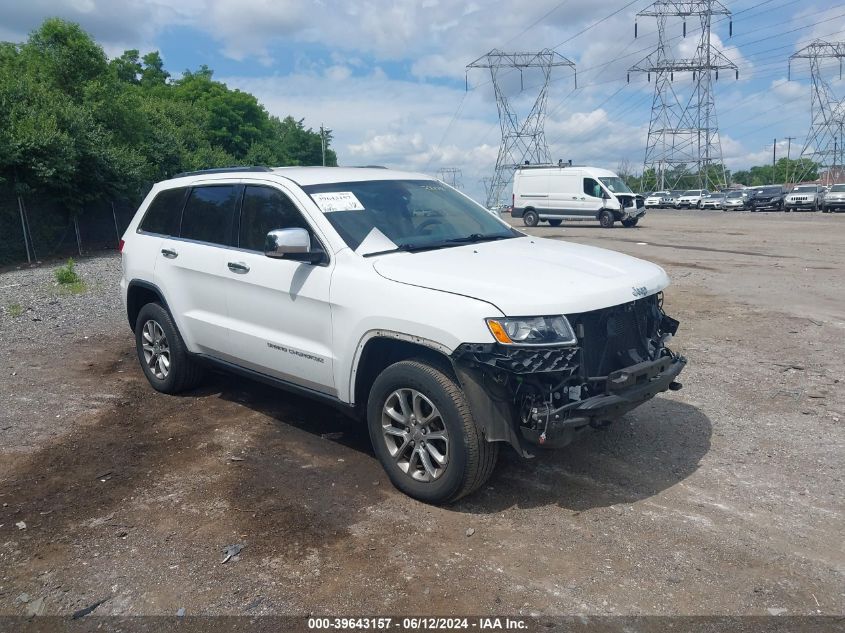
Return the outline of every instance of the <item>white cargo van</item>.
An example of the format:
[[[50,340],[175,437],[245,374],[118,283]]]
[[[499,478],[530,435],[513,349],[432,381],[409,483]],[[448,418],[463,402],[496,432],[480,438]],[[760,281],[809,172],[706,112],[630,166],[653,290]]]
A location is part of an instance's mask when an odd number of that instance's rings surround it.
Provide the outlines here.
[[[602,227],[611,228],[617,220],[627,227],[633,227],[645,213],[643,198],[633,193],[619,176],[611,171],[594,167],[576,166],[524,165],[517,168],[514,175],[512,217],[522,218],[526,226],[535,226],[542,220],[548,221],[552,226],[557,226],[565,219],[594,219],[599,221]]]

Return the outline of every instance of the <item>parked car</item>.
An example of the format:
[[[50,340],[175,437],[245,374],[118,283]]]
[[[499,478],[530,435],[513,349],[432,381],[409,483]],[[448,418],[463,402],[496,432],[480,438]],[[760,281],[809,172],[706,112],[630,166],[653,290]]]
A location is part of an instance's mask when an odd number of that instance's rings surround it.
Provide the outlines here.
[[[697,190],[687,190],[676,200],[675,207],[679,209],[684,208],[701,208],[702,199],[711,193],[705,189],[699,189]]]
[[[821,186],[813,184],[814,185],[799,185],[794,188],[784,197],[784,209],[786,212],[804,210],[818,211],[821,206],[822,199],[824,195],[824,191]]]
[[[823,212],[837,211],[841,209],[845,209],[845,184],[835,184],[830,187],[828,192],[824,194],[821,203]]]
[[[615,173],[601,168],[582,166],[571,167],[567,166],[525,165],[516,169],[513,181],[513,199],[512,218],[521,218],[526,226],[532,227],[545,220],[552,226],[559,226],[564,219],[595,219],[605,228],[612,228],[617,220],[626,228],[634,227],[645,214],[644,199],[633,192]]]
[[[725,194],[725,198],[723,204],[723,210],[742,210],[746,208],[748,196],[747,191],[741,190],[736,191],[731,191]]]
[[[670,283],[664,270],[655,264],[604,249],[525,235],[454,189],[423,174],[364,168],[295,167],[274,169],[244,168],[187,173],[153,186],[122,238],[121,294],[143,372],[154,389],[170,395],[197,387],[206,367],[218,367],[323,401],[367,425],[374,451],[393,483],[405,493],[427,502],[451,502],[479,488],[491,474],[502,442],[524,457],[535,455],[537,448],[567,445],[581,429],[606,424],[665,390],[681,388],[675,380],[687,361],[665,347],[679,324],[663,312],[661,292]],[[543,274],[526,274],[526,263]]]
[[[753,212],[763,210],[775,210],[779,211],[783,209],[783,204],[786,193],[782,186],[766,186],[761,188],[755,189],[748,202],[748,207]]]
[[[657,191],[644,198],[644,206],[647,208],[668,208],[673,206],[675,201],[673,194],[669,191]]]
[[[724,209],[725,194],[721,193],[711,193],[701,199],[700,206],[701,209]]]

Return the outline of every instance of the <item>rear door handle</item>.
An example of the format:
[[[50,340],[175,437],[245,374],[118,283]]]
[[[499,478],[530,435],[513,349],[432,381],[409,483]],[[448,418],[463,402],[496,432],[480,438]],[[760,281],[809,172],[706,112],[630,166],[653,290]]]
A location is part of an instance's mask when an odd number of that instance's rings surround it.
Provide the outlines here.
[[[231,271],[239,274],[243,274],[248,273],[250,269],[248,265],[247,265],[242,262],[228,262],[228,267]]]
[[[175,259],[178,255],[177,251],[173,249],[163,249],[162,248],[161,253],[164,257],[171,259]]]

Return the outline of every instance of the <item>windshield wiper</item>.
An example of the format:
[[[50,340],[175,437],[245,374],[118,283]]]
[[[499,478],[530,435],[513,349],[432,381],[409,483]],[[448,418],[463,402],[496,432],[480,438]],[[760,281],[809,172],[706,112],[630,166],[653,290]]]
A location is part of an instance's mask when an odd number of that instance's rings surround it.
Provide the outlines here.
[[[509,235],[486,235],[478,233],[474,233],[464,237],[454,238],[446,240],[447,243],[476,243],[486,241],[494,241],[504,239],[508,239],[515,236]]]
[[[476,233],[471,235],[434,242],[421,244],[408,243],[400,245],[395,248],[388,249],[364,254],[363,257],[368,257],[397,252],[419,252],[429,250],[434,250],[461,244],[475,243],[487,241],[493,241],[515,237],[510,235],[485,235]]]

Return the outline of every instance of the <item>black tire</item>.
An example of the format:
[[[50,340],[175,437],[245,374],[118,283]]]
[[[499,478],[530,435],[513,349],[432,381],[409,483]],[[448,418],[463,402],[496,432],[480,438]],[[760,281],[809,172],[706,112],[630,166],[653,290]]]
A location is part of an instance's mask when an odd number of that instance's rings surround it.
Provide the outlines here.
[[[788,213],[792,212],[792,208],[790,207],[784,207],[784,212]]]
[[[628,228],[632,228],[636,226],[637,226],[639,218],[635,218],[631,219],[627,219],[622,221],[622,223],[623,227]]]
[[[135,331],[136,349],[139,361],[146,377],[152,386],[158,391],[168,394],[175,394],[192,389],[200,383],[204,373],[202,365],[190,355],[180,334],[169,312],[157,303],[148,303],[140,309],[136,322]],[[142,344],[145,327],[150,322],[158,323],[165,337],[169,354],[169,368],[167,374],[162,377],[156,375],[150,365],[146,360]]]
[[[830,212],[830,208],[826,206],[822,206],[822,212],[824,213],[828,213]]]
[[[492,474],[498,455],[498,443],[487,442],[473,418],[461,387],[450,373],[423,360],[405,360],[391,365],[377,377],[370,392],[367,407],[367,422],[374,451],[394,486],[406,494],[423,502],[436,504],[453,502],[479,488]],[[418,481],[402,470],[390,454],[382,429],[383,410],[392,394],[401,389],[412,389],[420,392],[437,408],[449,438],[445,471],[432,481]]]
[[[526,210],[523,216],[523,221],[526,226],[533,227],[537,226],[539,222],[539,216],[536,211],[532,210]]]
[[[612,213],[606,209],[600,212],[599,217],[599,221],[602,228],[612,228],[614,224],[615,220]]]
[[[562,221],[563,220],[548,220],[549,225],[553,227],[557,227],[561,225]]]

